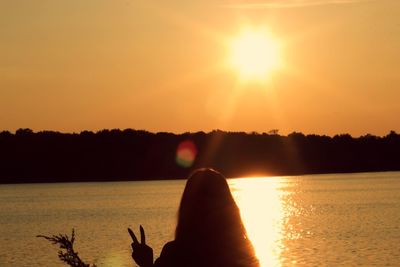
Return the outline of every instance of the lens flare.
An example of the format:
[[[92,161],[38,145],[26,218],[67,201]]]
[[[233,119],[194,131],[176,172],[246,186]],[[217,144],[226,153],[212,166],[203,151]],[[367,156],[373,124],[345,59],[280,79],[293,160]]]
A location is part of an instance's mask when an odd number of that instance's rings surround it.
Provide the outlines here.
[[[188,168],[192,166],[196,157],[197,153],[197,149],[195,144],[191,141],[190,140],[186,140],[186,141],[181,142],[178,146],[176,154],[176,163],[180,166],[184,168]]]

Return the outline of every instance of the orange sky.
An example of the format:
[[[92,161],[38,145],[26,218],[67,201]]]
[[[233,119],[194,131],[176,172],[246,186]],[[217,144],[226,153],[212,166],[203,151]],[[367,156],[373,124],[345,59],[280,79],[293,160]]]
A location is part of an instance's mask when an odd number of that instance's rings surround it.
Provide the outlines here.
[[[199,1],[67,0],[9,1],[0,1],[0,129],[13,131],[19,128],[30,128],[36,131],[47,129],[67,132],[108,128],[130,128],[173,132],[222,130],[267,132],[272,129],[280,129],[280,133],[285,134],[295,131],[323,134],[349,133],[356,136],[368,133],[383,135],[392,130],[400,131],[400,0],[333,1],[305,0],[260,1],[206,0]],[[266,27],[282,45],[282,67],[269,75],[268,81],[240,83],[237,72],[223,64],[228,56],[227,43],[244,27]]]

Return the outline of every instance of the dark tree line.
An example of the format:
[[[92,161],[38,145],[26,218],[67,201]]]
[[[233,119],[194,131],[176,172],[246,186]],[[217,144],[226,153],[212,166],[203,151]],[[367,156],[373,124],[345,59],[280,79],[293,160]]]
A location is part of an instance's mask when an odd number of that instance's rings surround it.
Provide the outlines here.
[[[354,138],[348,134],[332,136],[306,135],[296,132],[283,137],[276,132],[267,134],[216,131],[178,134],[166,133],[152,133],[145,131],[128,129],[124,130],[104,130],[97,132],[84,131],[78,134],[44,131],[35,133],[29,129],[18,129],[15,134],[6,131],[0,132],[0,183],[44,182],[138,180],[184,178],[194,169],[200,167],[213,167],[229,177],[235,177],[252,174],[283,175],[314,173],[356,172],[373,171],[389,171],[400,170],[400,135],[393,131],[382,137],[370,135]],[[197,156],[192,166],[188,168],[181,167],[176,161],[176,150],[180,143],[187,140],[192,141],[197,148]]]

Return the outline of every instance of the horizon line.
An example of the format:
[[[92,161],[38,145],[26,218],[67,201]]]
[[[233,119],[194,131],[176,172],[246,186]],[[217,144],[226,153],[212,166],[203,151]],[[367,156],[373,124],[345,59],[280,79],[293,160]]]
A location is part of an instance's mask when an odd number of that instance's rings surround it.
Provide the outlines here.
[[[324,136],[328,137],[343,136],[349,135],[353,138],[366,137],[383,137],[387,136],[391,134],[400,134],[393,130],[389,130],[386,135],[378,135],[367,133],[357,136],[351,134],[347,132],[337,133],[332,135],[326,134],[308,133],[304,133],[300,131],[294,131],[284,134],[279,134],[279,129],[272,129],[268,131],[258,132],[260,131],[236,131],[230,130],[214,129],[207,131],[203,130],[191,131],[178,132],[162,131],[154,131],[142,129],[128,128],[105,128],[97,130],[85,130],[68,132],[64,131],[52,130],[41,130],[35,131],[29,128],[19,128],[15,131],[5,130],[0,130],[0,134],[7,133],[11,134],[16,135],[18,131],[22,131],[29,132],[33,134],[42,133],[48,133],[71,134],[81,134],[87,132],[95,134],[103,132],[119,131],[121,132],[128,131],[145,132],[151,134],[167,134],[180,135],[202,133],[206,134],[210,134],[215,132],[230,133],[240,133],[250,135],[275,135],[285,137],[295,134],[300,134],[306,136]]]

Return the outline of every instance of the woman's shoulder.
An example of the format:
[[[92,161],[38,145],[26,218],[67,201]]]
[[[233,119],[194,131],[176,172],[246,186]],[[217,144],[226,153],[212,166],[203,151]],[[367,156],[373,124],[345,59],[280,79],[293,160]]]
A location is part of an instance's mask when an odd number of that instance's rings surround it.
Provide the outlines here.
[[[175,241],[170,241],[164,245],[159,258],[156,260],[155,265],[157,267],[165,267],[173,266],[177,265],[175,264],[177,260],[177,245]]]
[[[177,248],[177,244],[176,241],[171,241],[169,242],[168,242],[164,245],[162,250],[161,255],[164,253],[166,253],[175,252]]]

